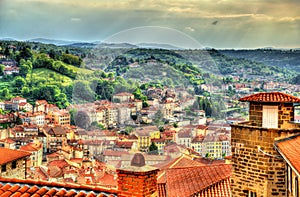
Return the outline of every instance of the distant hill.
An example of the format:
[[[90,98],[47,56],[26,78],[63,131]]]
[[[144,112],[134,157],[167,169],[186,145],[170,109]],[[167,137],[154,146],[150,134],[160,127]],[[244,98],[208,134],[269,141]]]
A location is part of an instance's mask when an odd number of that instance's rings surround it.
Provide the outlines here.
[[[159,49],[163,49],[174,50],[182,49],[179,47],[178,47],[168,44],[164,44],[150,43],[140,43],[136,45],[139,46],[141,48]]]
[[[254,61],[263,63],[270,66],[275,66],[300,73],[300,50],[294,49],[287,50],[279,49],[269,49],[263,48],[265,49],[247,50],[220,50],[220,53],[233,58],[241,58]]]
[[[78,42],[79,41],[74,41],[58,40],[53,39],[41,38],[33,38],[35,39],[30,39],[26,41],[33,42],[37,42],[47,44],[53,44],[59,46],[66,45]]]
[[[7,41],[15,41],[17,40],[13,38],[9,38],[8,37],[4,38],[0,38],[0,40]]]

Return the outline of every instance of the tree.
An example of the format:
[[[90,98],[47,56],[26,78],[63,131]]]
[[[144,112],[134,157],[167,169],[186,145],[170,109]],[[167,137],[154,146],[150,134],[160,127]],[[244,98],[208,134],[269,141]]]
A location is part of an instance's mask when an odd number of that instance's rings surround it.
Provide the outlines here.
[[[16,78],[15,76],[14,83],[15,87],[20,90],[26,85],[26,80],[23,78],[19,76],[17,76]]]
[[[95,91],[98,96],[99,99],[104,99],[111,100],[113,94],[115,90],[114,87],[114,83],[110,81],[102,80],[98,80],[98,81]]]
[[[147,96],[145,96],[142,92],[140,88],[136,88],[134,92],[133,91],[133,95],[134,95],[136,99],[142,100],[143,103],[143,107],[147,107],[148,106],[147,99],[148,99]]]
[[[0,76],[4,75],[4,71],[5,67],[3,64],[0,64]]]
[[[29,97],[31,94],[30,89],[27,87],[23,87],[21,91],[21,94],[25,97]]]
[[[153,121],[155,125],[158,125],[159,126],[163,124],[165,122],[162,121],[163,117],[163,114],[161,110],[159,110],[155,113]]]
[[[53,59],[48,58],[48,56],[46,54],[42,53],[43,54],[39,54],[33,63],[33,67],[36,68],[45,68],[52,69],[54,61]]]
[[[5,87],[5,88],[2,89],[2,92],[0,89],[0,93],[1,99],[5,100],[9,100],[12,96],[10,93],[9,89]]]
[[[75,116],[75,124],[80,127],[85,129],[89,128],[89,127],[91,124],[90,119],[88,115],[85,111],[78,111],[78,112]]]
[[[55,103],[56,101],[56,95],[60,94],[61,92],[59,88],[55,85],[43,85],[33,89],[32,93],[33,97],[33,99],[44,99],[48,101],[50,103]]]
[[[32,68],[31,61],[29,65],[29,62],[25,62],[27,63],[21,64],[19,71],[19,75],[24,78],[26,78],[27,74],[31,71]]]
[[[11,55],[10,51],[8,47],[6,47],[4,51],[4,54],[7,58],[11,56]]]
[[[78,111],[76,110],[78,109],[71,109],[70,111],[69,109],[70,117],[70,124],[72,125],[76,125],[75,121],[75,117]]]
[[[79,80],[77,82],[76,80],[74,84],[73,95],[73,99],[78,102],[93,102],[95,99],[95,94],[91,88],[90,87],[87,81]]]
[[[70,64],[75,66],[80,67],[82,63],[82,59],[79,57],[71,54],[63,53],[61,57],[61,60],[67,64]]]
[[[20,61],[22,59],[29,60],[31,59],[33,55],[31,49],[28,47],[22,47],[20,53],[19,52],[19,57]]]
[[[151,142],[151,145],[149,147],[149,154],[158,154],[158,149],[157,145],[153,142]]]
[[[66,94],[62,93],[58,93],[60,94],[56,94],[55,97],[55,104],[60,108],[67,108],[65,107],[69,106],[69,104]]]

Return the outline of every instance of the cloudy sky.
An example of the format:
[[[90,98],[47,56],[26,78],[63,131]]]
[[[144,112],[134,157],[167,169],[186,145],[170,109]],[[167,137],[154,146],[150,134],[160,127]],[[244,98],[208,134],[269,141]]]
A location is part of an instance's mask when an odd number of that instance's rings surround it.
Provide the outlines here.
[[[300,48],[300,0],[294,0],[188,0],[174,0],[170,1],[162,0],[87,0],[0,0],[0,38],[8,37],[18,39],[45,38],[84,41],[122,41],[135,42],[163,42],[176,45],[184,43],[193,42],[203,46],[218,48],[248,48],[269,47]]]

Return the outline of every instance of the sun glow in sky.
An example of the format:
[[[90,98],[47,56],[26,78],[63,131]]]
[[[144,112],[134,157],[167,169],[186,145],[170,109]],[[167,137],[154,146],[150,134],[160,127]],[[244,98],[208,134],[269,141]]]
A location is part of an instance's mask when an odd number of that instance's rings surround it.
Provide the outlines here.
[[[295,48],[300,48],[300,0],[294,0],[191,0],[188,1],[184,0],[161,1],[153,0],[130,0],[126,1],[120,0],[71,0],[0,0],[0,38],[30,39],[35,38],[41,38],[60,39],[84,41],[102,41],[121,31],[147,26],[153,26],[173,29],[189,36],[198,41],[203,46],[218,48],[256,48],[260,47]],[[177,39],[175,34],[170,34],[170,39]]]

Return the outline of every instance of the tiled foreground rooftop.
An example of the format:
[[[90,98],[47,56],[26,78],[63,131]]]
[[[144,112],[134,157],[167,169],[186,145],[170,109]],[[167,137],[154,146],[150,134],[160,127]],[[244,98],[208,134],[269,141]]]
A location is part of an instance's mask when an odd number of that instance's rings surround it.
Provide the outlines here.
[[[27,180],[16,179],[4,178],[0,177],[0,197],[63,197],[61,196],[68,197],[112,197],[117,196],[117,190],[110,190],[103,188],[93,186],[73,184],[52,182],[43,181]]]

